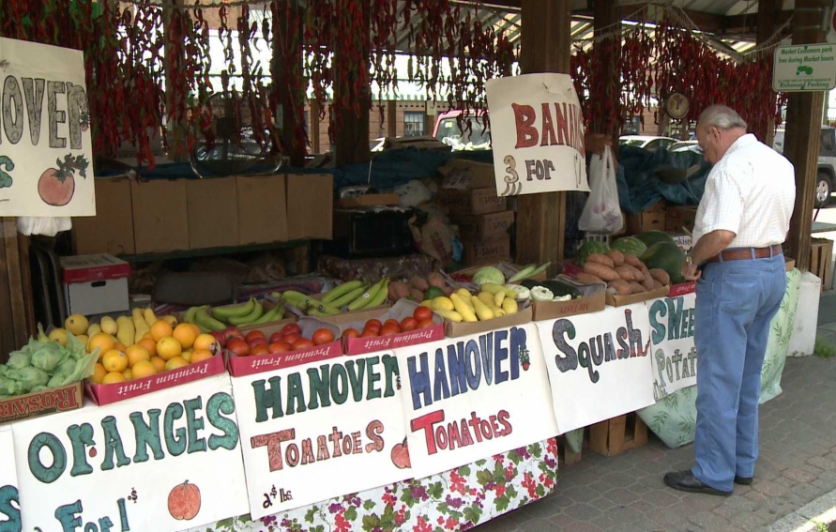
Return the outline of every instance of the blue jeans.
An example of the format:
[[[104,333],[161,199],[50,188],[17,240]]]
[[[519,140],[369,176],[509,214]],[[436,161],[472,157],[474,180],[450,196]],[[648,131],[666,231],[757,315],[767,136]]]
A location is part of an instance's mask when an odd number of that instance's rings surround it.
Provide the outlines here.
[[[694,475],[707,486],[723,491],[732,491],[734,475],[752,478],[758,454],[758,407],[761,389],[761,374],[771,323],[779,309],[786,289],[786,274],[783,254],[769,258],[708,263],[696,287],[695,343],[698,355],[697,386],[697,410]]]

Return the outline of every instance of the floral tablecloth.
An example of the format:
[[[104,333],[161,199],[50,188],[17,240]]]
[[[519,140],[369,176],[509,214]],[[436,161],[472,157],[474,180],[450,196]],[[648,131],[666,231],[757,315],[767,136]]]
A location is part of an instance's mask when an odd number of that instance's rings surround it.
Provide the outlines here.
[[[419,532],[438,532],[467,530],[505,513],[541,499],[557,488],[557,442],[555,438],[540,442],[423,479],[406,481],[359,493],[346,495],[303,508],[253,521],[247,516],[227,519],[210,526],[189,529],[188,532],[345,532],[354,531],[377,532],[396,530]]]

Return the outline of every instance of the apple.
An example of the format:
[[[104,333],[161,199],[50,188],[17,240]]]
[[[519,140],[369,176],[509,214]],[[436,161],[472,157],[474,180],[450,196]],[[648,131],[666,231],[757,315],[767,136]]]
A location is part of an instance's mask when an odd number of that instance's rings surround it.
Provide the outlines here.
[[[225,348],[228,342],[228,340],[223,331],[211,331],[210,334],[214,337],[221,348]]]

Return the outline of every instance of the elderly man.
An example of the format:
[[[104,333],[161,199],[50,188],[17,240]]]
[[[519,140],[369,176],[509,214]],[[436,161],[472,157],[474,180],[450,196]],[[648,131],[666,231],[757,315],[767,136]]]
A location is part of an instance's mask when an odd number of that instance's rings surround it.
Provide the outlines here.
[[[668,473],[663,480],[668,486],[678,490],[719,495],[731,495],[734,483],[745,485],[752,484],[758,455],[758,407],[761,388],[761,374],[771,321],[779,309],[786,287],[785,265],[781,246],[788,231],[795,200],[794,168],[786,159],[747,133],[747,125],[734,110],[723,106],[711,106],[703,112],[698,122],[697,137],[707,160],[713,164],[697,213],[693,235],[694,246],[681,269],[685,278],[696,281],[695,342],[698,355],[696,436],[694,448],[696,465],[690,470]]]

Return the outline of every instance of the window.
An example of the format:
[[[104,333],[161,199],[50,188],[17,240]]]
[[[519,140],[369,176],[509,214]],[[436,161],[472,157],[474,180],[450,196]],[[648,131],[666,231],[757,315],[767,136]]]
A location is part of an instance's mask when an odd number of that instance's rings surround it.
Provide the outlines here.
[[[411,136],[423,136],[425,133],[424,128],[426,115],[424,112],[406,111],[404,114],[404,136],[410,137]]]

